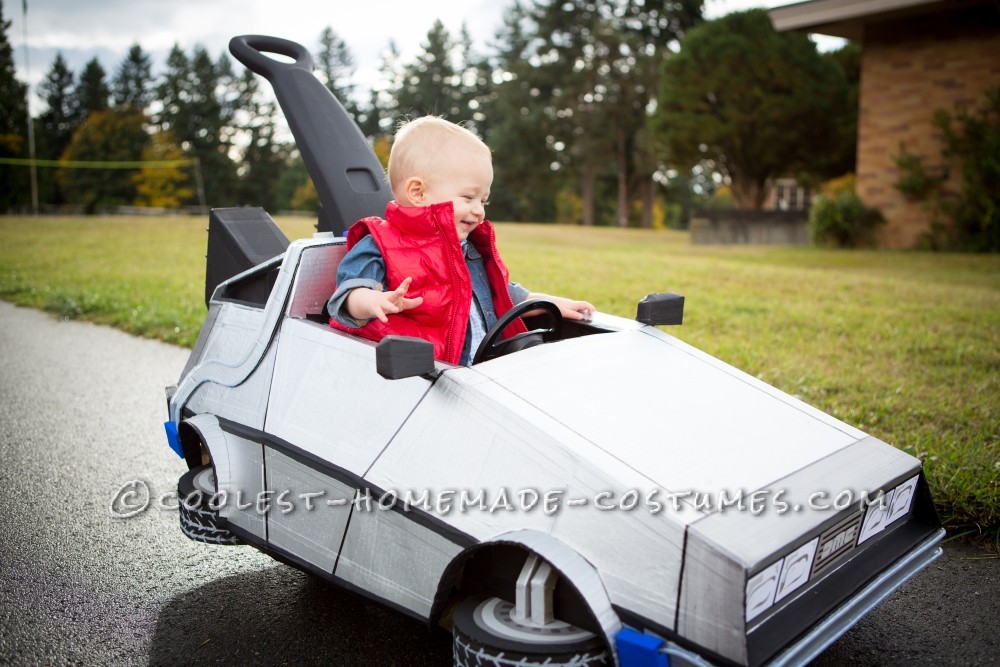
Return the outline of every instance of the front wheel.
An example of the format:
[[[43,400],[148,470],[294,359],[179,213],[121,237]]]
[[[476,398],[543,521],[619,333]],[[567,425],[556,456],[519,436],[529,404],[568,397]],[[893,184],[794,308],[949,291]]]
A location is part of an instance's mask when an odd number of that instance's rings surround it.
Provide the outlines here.
[[[216,493],[216,482],[212,464],[193,468],[179,478],[178,489],[178,505],[180,517],[180,526],[183,533],[192,540],[214,544],[241,544],[240,539],[225,527],[225,521],[211,505]]]
[[[514,605],[495,597],[473,596],[464,600],[456,607],[453,617],[453,654],[455,667],[562,666],[595,667],[613,664],[604,637],[557,620],[535,625],[529,618],[519,619]]]

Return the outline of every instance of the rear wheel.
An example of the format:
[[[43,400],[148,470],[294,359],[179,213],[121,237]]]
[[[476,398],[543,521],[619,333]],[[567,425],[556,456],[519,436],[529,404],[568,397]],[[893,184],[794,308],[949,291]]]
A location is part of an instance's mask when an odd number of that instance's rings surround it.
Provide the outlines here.
[[[178,482],[178,493],[181,531],[192,540],[215,544],[241,544],[240,540],[225,527],[225,520],[219,514],[218,509],[211,508],[211,502],[217,490],[213,466],[209,464],[193,468],[183,475]]]

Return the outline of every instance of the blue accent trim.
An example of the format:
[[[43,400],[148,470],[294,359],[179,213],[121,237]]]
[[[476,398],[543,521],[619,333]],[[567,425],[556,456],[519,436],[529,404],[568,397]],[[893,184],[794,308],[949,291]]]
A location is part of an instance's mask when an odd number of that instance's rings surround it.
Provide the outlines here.
[[[166,436],[170,447],[180,458],[185,459],[179,436],[176,423],[172,421],[165,421],[164,425]]]
[[[663,640],[654,636],[644,634],[627,627],[619,631],[615,637],[620,667],[669,667],[669,657],[660,651],[664,644]]]

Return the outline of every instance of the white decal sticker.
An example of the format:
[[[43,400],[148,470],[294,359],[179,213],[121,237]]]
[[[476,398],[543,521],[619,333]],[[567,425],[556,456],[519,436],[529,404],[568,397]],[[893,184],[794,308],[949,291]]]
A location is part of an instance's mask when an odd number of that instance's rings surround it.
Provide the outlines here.
[[[886,521],[886,525],[890,524],[909,513],[911,505],[916,492],[916,487],[919,475],[914,477],[896,487],[890,509],[889,515]]]
[[[773,603],[778,581],[780,574],[783,560],[780,559],[748,580],[746,587],[746,621],[748,622],[770,607]]]
[[[895,494],[895,488],[877,500],[872,503],[868,508],[866,512],[864,521],[858,541],[859,545],[882,531],[888,523],[889,514],[893,504],[893,498]]]
[[[775,597],[775,603],[806,583],[809,578],[819,539],[818,537],[800,547],[785,557]]]

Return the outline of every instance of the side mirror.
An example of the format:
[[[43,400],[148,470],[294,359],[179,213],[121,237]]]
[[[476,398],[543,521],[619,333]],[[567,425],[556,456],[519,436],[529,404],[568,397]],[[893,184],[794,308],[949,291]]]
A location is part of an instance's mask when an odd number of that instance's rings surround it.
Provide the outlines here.
[[[379,375],[387,379],[393,380],[433,374],[435,369],[433,344],[421,338],[402,336],[386,336],[376,346],[376,369]]]
[[[646,295],[638,304],[636,319],[641,323],[651,325],[682,325],[684,302],[684,296],[671,292]]]

